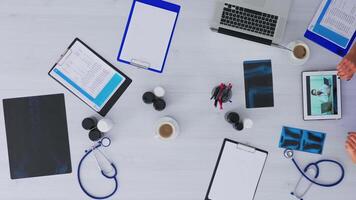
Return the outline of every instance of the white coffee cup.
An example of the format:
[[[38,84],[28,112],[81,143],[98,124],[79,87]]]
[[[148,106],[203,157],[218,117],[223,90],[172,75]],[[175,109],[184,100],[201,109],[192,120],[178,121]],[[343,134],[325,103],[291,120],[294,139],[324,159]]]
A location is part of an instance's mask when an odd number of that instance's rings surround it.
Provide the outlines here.
[[[156,122],[155,131],[155,137],[162,140],[170,140],[174,139],[178,136],[179,132],[179,127],[177,121],[172,118],[167,116],[160,119]]]
[[[287,48],[291,50],[290,55],[290,60],[292,64],[297,65],[302,65],[306,63],[310,56],[310,50],[307,44],[302,41],[298,40],[292,42],[287,45]]]

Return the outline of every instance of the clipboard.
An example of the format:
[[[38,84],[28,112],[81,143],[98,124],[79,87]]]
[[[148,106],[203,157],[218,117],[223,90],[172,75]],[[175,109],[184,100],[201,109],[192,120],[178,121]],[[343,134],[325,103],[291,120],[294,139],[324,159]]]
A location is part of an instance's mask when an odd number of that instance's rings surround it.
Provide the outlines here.
[[[74,40],[60,57],[48,73],[48,75],[55,80],[90,107],[102,116],[106,115],[116,102],[126,90],[132,82],[132,80],[122,72],[115,67],[77,37]],[[89,91],[82,83],[87,83],[91,81],[91,88],[94,88],[93,91]],[[92,79],[88,80],[91,76],[98,76]],[[108,76],[105,82],[105,73]],[[79,78],[83,75],[82,79]]]
[[[208,189],[205,200],[234,200],[238,199],[245,200],[253,200],[268,156],[268,152],[263,150],[242,144],[229,139],[225,139],[222,146]]]
[[[346,23],[351,16],[344,16],[346,13],[341,13],[337,10],[342,10],[342,12],[347,12],[343,7],[349,7],[348,9],[352,9],[352,6],[347,6],[344,0],[323,0],[311,22],[306,31],[304,37],[316,43],[334,53],[342,57],[346,55],[354,42],[356,35],[356,28],[354,28],[354,25]],[[338,31],[330,25],[327,24],[327,22],[331,22],[338,27],[342,27],[343,31],[340,30]],[[349,12],[354,12],[351,10],[349,10]],[[356,4],[353,2],[355,7]],[[338,17],[342,15],[343,17]]]
[[[164,68],[176,25],[180,9],[181,6],[160,0],[134,0],[131,9],[126,26],[117,59],[119,61],[142,69],[146,69],[158,73],[162,73]]]

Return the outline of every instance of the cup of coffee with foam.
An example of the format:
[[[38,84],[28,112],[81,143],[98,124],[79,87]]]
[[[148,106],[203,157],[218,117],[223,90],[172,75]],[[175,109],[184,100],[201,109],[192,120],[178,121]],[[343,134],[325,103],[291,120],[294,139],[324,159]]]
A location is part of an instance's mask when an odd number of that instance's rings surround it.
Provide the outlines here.
[[[156,124],[155,137],[162,140],[170,140],[174,139],[178,136],[179,132],[179,128],[178,124],[175,119],[172,118],[167,116],[168,117],[164,117],[158,120]]]
[[[293,41],[287,45],[287,48],[291,50],[290,57],[292,64],[297,65],[303,65],[309,59],[310,55],[310,50],[307,44],[301,41]]]

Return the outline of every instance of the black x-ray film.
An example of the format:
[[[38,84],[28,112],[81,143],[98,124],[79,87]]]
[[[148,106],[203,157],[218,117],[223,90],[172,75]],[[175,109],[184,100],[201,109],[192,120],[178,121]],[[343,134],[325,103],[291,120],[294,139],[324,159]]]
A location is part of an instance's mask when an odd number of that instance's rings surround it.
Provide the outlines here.
[[[8,99],[3,100],[4,113],[10,170],[11,179],[23,178],[58,174],[71,173],[72,169],[71,164],[66,115],[64,97],[63,93],[53,95],[39,96]]]
[[[244,68],[245,90],[245,95],[246,107],[249,108],[270,107],[274,107],[273,85],[272,68],[270,60],[257,60],[253,61],[244,61]]]

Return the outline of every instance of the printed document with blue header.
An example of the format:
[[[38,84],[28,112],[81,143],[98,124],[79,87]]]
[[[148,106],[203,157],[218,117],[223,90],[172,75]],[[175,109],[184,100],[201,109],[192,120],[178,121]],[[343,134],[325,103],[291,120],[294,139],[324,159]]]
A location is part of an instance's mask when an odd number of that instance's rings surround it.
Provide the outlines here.
[[[129,16],[117,59],[118,61],[141,68],[160,73],[162,72],[165,64],[172,39],[178,16],[180,8],[178,5],[159,0],[134,0]]]
[[[356,0],[323,0],[311,23],[308,28],[307,32],[305,34],[306,37],[325,47],[341,56],[345,55],[352,44],[355,37],[356,31]]]
[[[113,96],[118,89],[126,82],[127,77],[111,66],[94,52],[77,39],[56,64],[49,74],[96,111],[100,112]]]

